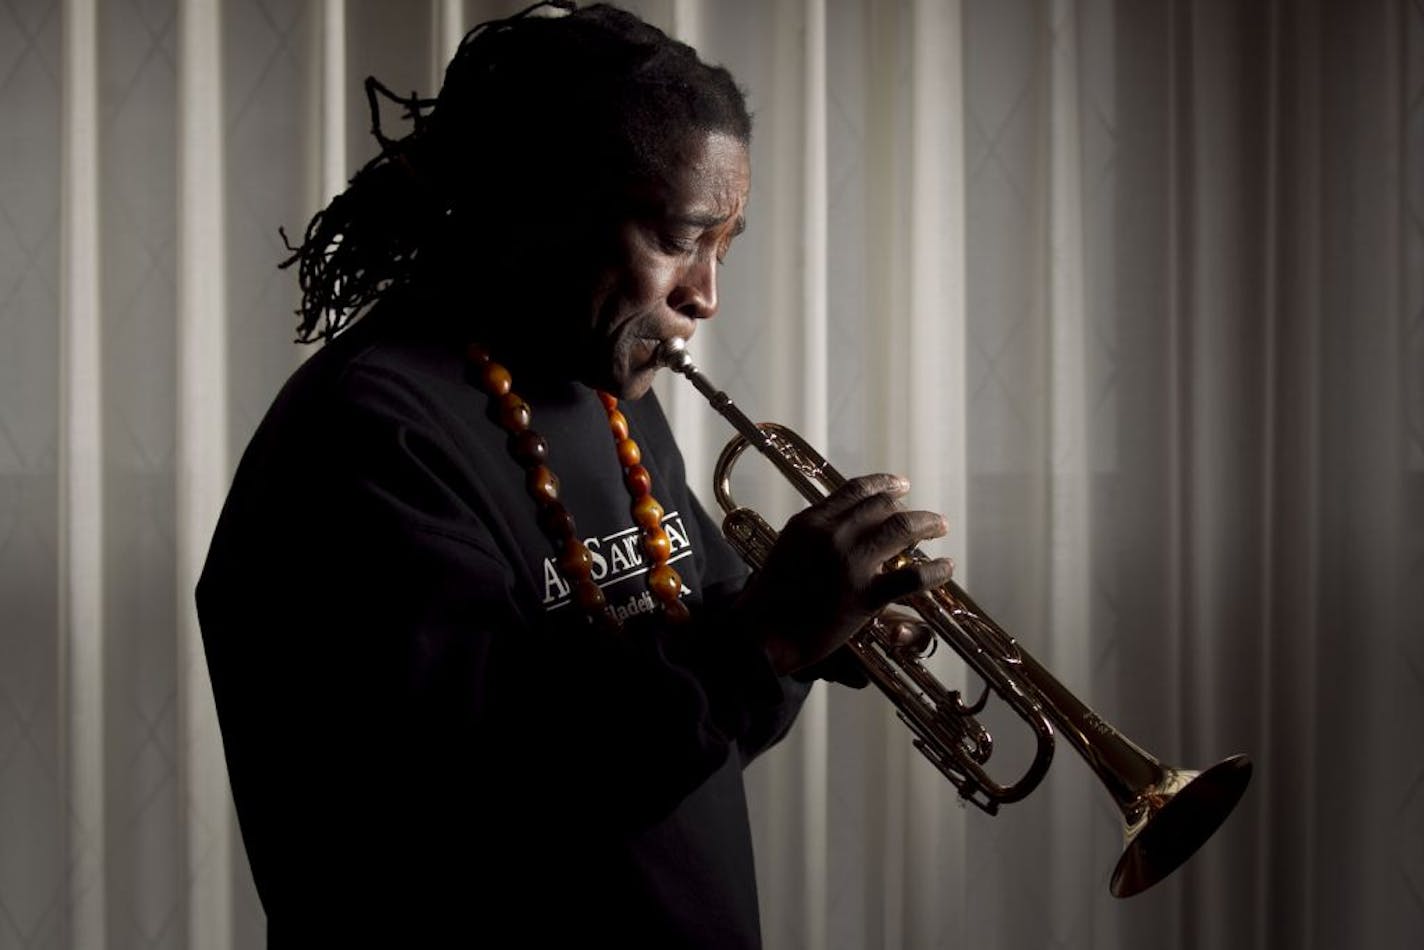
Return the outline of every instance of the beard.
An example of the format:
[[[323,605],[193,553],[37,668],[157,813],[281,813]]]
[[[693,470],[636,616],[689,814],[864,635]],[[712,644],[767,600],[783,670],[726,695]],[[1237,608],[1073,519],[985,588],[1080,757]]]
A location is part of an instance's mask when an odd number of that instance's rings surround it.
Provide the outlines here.
[[[638,314],[625,320],[615,328],[599,355],[603,379],[600,387],[621,399],[637,399],[646,394],[660,365],[656,361],[656,354],[663,341],[670,335],[668,328],[652,314]]]

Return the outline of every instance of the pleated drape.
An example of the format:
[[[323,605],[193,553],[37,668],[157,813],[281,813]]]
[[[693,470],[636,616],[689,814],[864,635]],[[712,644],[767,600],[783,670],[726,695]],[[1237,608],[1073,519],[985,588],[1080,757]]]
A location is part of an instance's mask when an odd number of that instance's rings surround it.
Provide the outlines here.
[[[104,530],[102,486],[101,359],[98,216],[98,146],[97,16],[92,4],[73,1],[64,7],[66,27],[62,52],[61,142],[56,142],[62,154],[60,197],[60,285],[58,289],[58,411],[58,507],[54,546],[59,598],[54,618],[54,703],[50,713],[60,727],[55,735],[54,784],[46,790],[54,802],[68,805],[22,815],[29,822],[39,821],[52,840],[35,843],[55,849],[63,857],[62,872],[48,880],[51,907],[67,907],[70,932],[75,944],[101,943],[106,909],[103,748],[104,646],[102,559]],[[39,615],[40,624],[23,632],[44,643],[42,622],[51,618]],[[14,926],[22,938],[29,920],[21,916]],[[49,910],[35,922],[42,927],[45,917],[63,918]]]
[[[1257,768],[1242,808],[1186,869],[1131,903],[1110,899],[1105,882],[1120,847],[1117,815],[1088,769],[1062,745],[1042,789],[994,818],[963,808],[874,691],[818,688],[791,737],[747,771],[767,947],[1410,947],[1424,944],[1424,395],[1424,9],[1414,0],[1340,4],[1307,0],[646,0],[631,6],[734,72],[756,112],[749,226],[721,271],[721,311],[692,341],[696,361],[752,415],[792,424],[849,474],[886,469],[910,476],[913,503],[946,513],[952,534],[939,544],[981,604],[1101,714],[1164,759],[1195,768],[1244,750]],[[294,234],[373,152],[361,79],[374,73],[393,89],[431,91],[464,29],[523,4],[466,0],[6,0],[0,17],[0,948],[260,947],[265,929],[232,812],[190,595],[228,478],[259,417],[305,351],[290,344],[296,293],[277,227]],[[702,498],[726,428],[688,387],[664,379],[658,386]],[[737,494],[783,518],[797,505],[769,471],[746,461]],[[1027,761],[1023,729],[1000,709],[988,713],[1005,778]],[[944,650],[930,662],[949,683],[963,682],[963,666]]]

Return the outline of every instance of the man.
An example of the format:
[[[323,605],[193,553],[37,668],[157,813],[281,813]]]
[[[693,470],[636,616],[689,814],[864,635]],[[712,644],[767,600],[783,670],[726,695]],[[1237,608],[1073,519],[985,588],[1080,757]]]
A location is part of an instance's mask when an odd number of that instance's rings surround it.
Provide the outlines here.
[[[296,254],[304,293],[300,334],[329,340],[284,387],[242,459],[198,589],[198,605],[239,817],[274,947],[351,944],[394,946],[556,945],[613,938],[628,946],[759,946],[756,897],[741,768],[788,729],[816,667],[891,599],[947,581],[945,561],[882,572],[892,554],[945,530],[939,515],[900,509],[901,479],[864,476],[790,522],[766,568],[751,581],[687,488],[681,457],[649,388],[662,342],[688,336],[717,310],[716,268],[745,220],[750,119],[732,77],[627,13],[597,6],[556,17],[522,15],[478,27],[462,44],[435,103],[407,102],[416,128],[398,141],[377,132],[383,150],[314,221]]]

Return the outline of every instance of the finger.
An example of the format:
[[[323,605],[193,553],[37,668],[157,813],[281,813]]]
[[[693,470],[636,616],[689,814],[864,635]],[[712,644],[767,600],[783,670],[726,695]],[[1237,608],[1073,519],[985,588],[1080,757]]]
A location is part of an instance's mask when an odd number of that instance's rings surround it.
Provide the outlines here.
[[[880,519],[864,526],[854,525],[860,530],[856,542],[857,549],[882,562],[922,541],[944,536],[948,529],[946,520],[939,513],[898,509],[890,512]]]
[[[947,531],[943,518],[935,513],[908,511],[901,503],[899,493],[881,492],[864,498],[837,517],[836,531],[854,547],[874,546],[883,547],[886,542],[880,538],[884,534],[898,534],[902,543],[897,550],[902,549],[914,541],[939,536]],[[938,530],[938,534],[916,535],[917,527]],[[921,518],[926,514],[942,523],[936,526],[933,521]]]
[[[903,477],[886,473],[880,473],[851,478],[816,505],[815,509],[828,518],[839,518],[867,500],[879,496],[901,497],[908,491],[909,483]]]
[[[915,562],[894,570],[881,573],[872,579],[867,591],[870,609],[876,609],[913,594],[943,586],[953,578],[953,563],[948,557]]]
[[[869,684],[869,677],[864,666],[847,647],[842,646],[823,659],[792,674],[793,678],[805,682],[817,679],[823,679],[857,689],[863,688]]]

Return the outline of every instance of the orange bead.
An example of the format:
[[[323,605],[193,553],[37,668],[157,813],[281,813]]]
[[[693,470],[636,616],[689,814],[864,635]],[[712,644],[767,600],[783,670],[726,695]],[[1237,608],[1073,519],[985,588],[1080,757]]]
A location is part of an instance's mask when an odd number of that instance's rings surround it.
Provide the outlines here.
[[[671,552],[671,544],[667,533],[661,527],[650,530],[643,530],[642,539],[643,548],[650,560],[657,564],[662,564],[666,562]]]
[[[517,395],[511,392],[500,397],[500,423],[508,432],[517,433],[528,428],[531,418],[531,411],[529,406]]]
[[[489,360],[483,366],[482,380],[486,391],[495,396],[504,396],[510,392],[512,385],[512,378],[508,370],[500,364]]]
[[[633,503],[631,511],[638,526],[649,530],[661,527],[664,511],[661,505],[650,493],[639,498]]]
[[[526,490],[539,503],[538,525],[558,548],[557,562],[560,573],[570,582],[572,598],[598,628],[616,632],[621,626],[599,585],[592,580],[593,554],[577,535],[573,517],[558,500],[560,485],[548,464],[548,443],[530,428],[532,408],[512,390],[512,375],[479,344],[470,344],[465,351],[474,372],[478,372],[485,391],[498,400],[494,415],[510,435],[508,450],[526,469]],[[668,563],[672,548],[670,536],[662,525],[665,509],[651,494],[652,474],[641,464],[641,449],[631,437],[627,417],[618,410],[618,399],[607,392],[596,392],[606,412],[627,489],[632,499],[632,514],[641,531],[642,546],[648,562],[647,586],[671,622],[685,621],[691,614],[681,600],[682,578]]]
[[[619,461],[625,468],[629,468],[640,463],[641,459],[641,452],[635,441],[630,438],[625,438],[619,441],[616,448]]]
[[[605,596],[597,584],[590,579],[585,578],[578,581],[574,584],[573,593],[574,600],[585,611],[591,613],[600,610],[605,606],[606,600]]]
[[[665,604],[675,601],[680,597],[682,584],[680,576],[675,569],[664,563],[653,567],[648,574],[648,587],[655,597]]]
[[[592,556],[585,544],[575,537],[568,537],[565,542],[563,551],[558,562],[560,571],[569,581],[577,581],[588,579],[591,575],[592,563]]]
[[[621,412],[615,409],[610,411],[608,415],[609,426],[615,440],[620,442],[629,437],[629,430],[626,418]]]
[[[554,501],[542,507],[538,516],[539,525],[547,537],[556,542],[576,534],[575,522],[572,516],[561,503]]]
[[[651,492],[651,477],[646,468],[639,464],[635,464],[627,469],[625,473],[625,486],[635,500]]]
[[[548,448],[546,440],[534,430],[529,429],[511,434],[509,442],[509,450],[516,460],[526,467],[547,462],[548,454]]]
[[[550,504],[558,500],[559,483],[556,475],[545,465],[535,465],[527,471],[526,482],[526,487],[529,493],[541,505]]]

